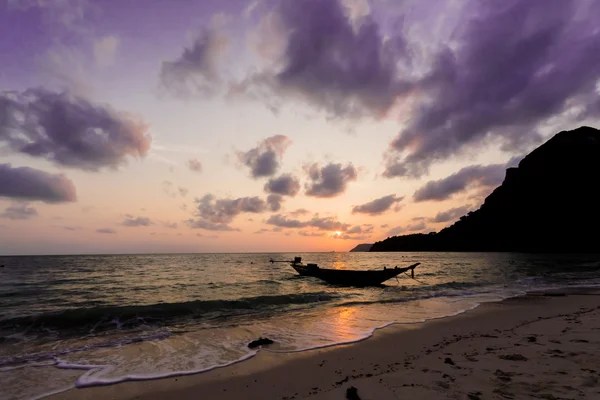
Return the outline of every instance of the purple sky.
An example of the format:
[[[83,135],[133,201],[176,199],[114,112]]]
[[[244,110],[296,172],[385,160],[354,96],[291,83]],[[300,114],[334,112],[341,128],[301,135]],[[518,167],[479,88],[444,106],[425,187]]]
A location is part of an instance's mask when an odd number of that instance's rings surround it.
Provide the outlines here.
[[[504,169],[556,132],[584,125],[596,125],[600,116],[600,30],[595,16],[600,15],[600,2],[592,0],[456,0],[445,2],[430,0],[303,0],[207,1],[4,0],[0,2],[0,220],[0,254],[78,253],[344,250],[396,234],[439,230],[475,208],[504,179]]]

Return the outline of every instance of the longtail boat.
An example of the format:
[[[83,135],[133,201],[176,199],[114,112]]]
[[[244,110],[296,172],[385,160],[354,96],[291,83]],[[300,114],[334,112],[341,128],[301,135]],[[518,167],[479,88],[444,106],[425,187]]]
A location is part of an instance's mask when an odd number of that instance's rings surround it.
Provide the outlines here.
[[[271,263],[281,262],[287,263],[302,276],[309,276],[321,279],[331,284],[347,286],[376,286],[380,285],[385,281],[395,277],[400,274],[406,272],[411,271],[411,277],[414,277],[414,269],[421,263],[416,263],[406,267],[398,268],[397,266],[393,268],[384,268],[380,270],[351,270],[329,269],[321,268],[316,264],[303,264],[300,256],[293,259],[295,260],[276,260],[270,259]]]

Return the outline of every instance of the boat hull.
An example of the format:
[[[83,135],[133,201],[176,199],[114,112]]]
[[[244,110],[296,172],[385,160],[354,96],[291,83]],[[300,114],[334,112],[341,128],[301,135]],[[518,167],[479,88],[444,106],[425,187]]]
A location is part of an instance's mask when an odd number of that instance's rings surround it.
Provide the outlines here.
[[[414,269],[420,263],[416,263],[408,267],[378,270],[346,270],[326,269],[315,267],[311,267],[304,265],[291,265],[301,276],[312,276],[323,280],[331,284],[347,286],[357,286],[361,287],[368,286],[377,286],[390,279],[395,277],[400,274]]]

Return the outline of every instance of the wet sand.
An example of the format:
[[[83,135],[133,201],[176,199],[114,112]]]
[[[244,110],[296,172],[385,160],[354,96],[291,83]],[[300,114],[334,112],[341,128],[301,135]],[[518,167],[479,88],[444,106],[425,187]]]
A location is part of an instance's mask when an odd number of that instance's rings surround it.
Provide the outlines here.
[[[110,386],[75,389],[50,397],[54,399],[204,399],[345,399],[347,388],[355,387],[360,400],[378,400],[408,398],[421,399],[509,399],[536,398],[543,399],[600,398],[600,290],[570,289],[545,293],[535,293],[497,303],[489,303],[457,316],[415,325],[396,325],[377,331],[372,338],[355,344],[298,353],[285,354],[262,351],[254,358],[231,366],[196,375],[150,381],[128,382]]]

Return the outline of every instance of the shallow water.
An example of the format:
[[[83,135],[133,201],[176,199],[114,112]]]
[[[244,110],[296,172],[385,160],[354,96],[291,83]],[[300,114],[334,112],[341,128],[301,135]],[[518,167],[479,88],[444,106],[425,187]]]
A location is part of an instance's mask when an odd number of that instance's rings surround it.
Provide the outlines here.
[[[600,260],[598,256],[574,255],[533,255],[502,253],[333,253],[273,254],[215,254],[1,257],[0,264],[6,265],[0,274],[0,399],[27,399],[70,388],[202,371],[251,357],[256,353],[247,348],[247,343],[260,336],[267,336],[276,342],[268,351],[297,351],[361,340],[370,336],[374,330],[395,323],[411,324],[460,313],[484,302],[501,300],[534,289],[600,284]],[[416,281],[405,275],[376,288],[345,288],[332,286],[314,278],[300,277],[287,264],[269,264],[269,258],[289,259],[301,255],[305,262],[317,262],[321,267],[347,269],[377,269],[422,262],[416,270]]]

